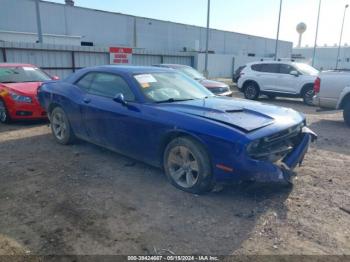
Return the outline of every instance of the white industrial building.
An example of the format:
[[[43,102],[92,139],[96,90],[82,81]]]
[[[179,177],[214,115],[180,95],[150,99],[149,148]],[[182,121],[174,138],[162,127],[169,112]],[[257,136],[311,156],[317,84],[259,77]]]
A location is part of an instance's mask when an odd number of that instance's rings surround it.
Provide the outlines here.
[[[159,53],[177,53],[181,52],[194,54],[191,64],[201,70],[203,66],[203,53],[205,49],[206,29],[207,28],[122,14],[79,7],[66,4],[60,4],[44,1],[39,1],[39,10],[42,28],[44,44],[79,46],[109,47],[114,46],[130,47],[147,52]],[[219,30],[211,29],[209,36],[209,49],[211,54],[209,60],[209,71],[212,76],[230,76],[234,68],[247,62],[265,58],[270,58],[274,56],[275,48],[275,40],[266,38]],[[1,4],[0,13],[0,41],[9,42],[34,43],[38,40],[37,13],[34,0],[0,0]],[[292,42],[279,41],[278,58],[290,58],[292,53]]]
[[[329,47],[325,46],[323,47],[317,47],[316,49],[314,65],[317,69],[326,70],[331,70],[336,68],[338,53],[338,46]],[[312,64],[313,55],[314,49],[313,47],[305,47],[303,48],[294,48],[292,57],[296,60],[310,64]],[[338,64],[338,69],[350,69],[350,47],[346,46],[343,46],[340,48]]]

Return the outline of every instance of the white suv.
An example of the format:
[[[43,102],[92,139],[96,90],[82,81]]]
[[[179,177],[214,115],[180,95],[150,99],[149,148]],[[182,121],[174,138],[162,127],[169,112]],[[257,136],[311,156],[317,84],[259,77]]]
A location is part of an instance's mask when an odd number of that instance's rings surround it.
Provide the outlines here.
[[[313,85],[319,73],[319,71],[312,67],[306,64],[293,62],[275,61],[261,61],[259,62],[249,63],[242,71],[237,84],[240,91],[244,93],[245,98],[255,100],[261,95],[266,95],[272,99],[278,96],[283,97],[299,97],[303,98],[305,104],[309,105],[313,105],[312,99],[314,95]]]

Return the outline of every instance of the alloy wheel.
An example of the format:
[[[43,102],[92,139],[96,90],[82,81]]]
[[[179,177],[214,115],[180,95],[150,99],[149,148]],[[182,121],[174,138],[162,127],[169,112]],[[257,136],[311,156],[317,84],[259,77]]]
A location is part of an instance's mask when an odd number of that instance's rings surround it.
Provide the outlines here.
[[[170,175],[176,183],[180,186],[184,188],[190,188],[194,186],[197,182],[199,178],[199,165],[193,154],[187,147],[183,146],[177,146],[173,148],[169,151],[168,163],[169,171]]]
[[[8,117],[7,114],[6,108],[4,102],[2,101],[0,101],[0,122],[6,123],[4,122],[6,122]]]
[[[304,98],[304,100],[307,105],[313,105],[313,102],[314,90],[309,90],[305,93]]]
[[[59,112],[56,112],[52,117],[52,127],[55,135],[57,139],[62,140],[65,138],[67,131],[67,127],[63,114]]]
[[[257,90],[256,89],[253,85],[250,85],[246,87],[245,93],[247,98],[249,99],[253,99],[255,98],[257,94]]]

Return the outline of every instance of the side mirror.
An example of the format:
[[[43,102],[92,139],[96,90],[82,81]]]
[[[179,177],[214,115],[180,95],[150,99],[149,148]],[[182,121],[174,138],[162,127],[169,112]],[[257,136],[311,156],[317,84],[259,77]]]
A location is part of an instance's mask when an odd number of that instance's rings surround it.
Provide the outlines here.
[[[300,76],[299,75],[299,72],[294,70],[290,72],[290,75],[292,75],[296,77]]]
[[[54,80],[59,80],[61,79],[57,76],[52,76],[51,79]]]
[[[127,105],[127,101],[125,101],[124,95],[122,93],[118,93],[113,99],[114,101],[121,104],[125,106]]]

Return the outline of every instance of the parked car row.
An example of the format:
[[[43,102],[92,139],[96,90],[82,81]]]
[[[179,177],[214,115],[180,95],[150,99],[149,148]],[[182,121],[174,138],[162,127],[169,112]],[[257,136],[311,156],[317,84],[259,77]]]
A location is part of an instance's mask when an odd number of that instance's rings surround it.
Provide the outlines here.
[[[77,138],[91,142],[163,169],[174,186],[182,190],[193,193],[202,193],[211,190],[216,183],[233,180],[268,181],[290,183],[295,173],[291,171],[302,162],[310,143],[317,137],[306,125],[305,116],[291,109],[279,108],[250,101],[230,98],[226,97],[227,91],[218,96],[209,91],[211,86],[220,84],[205,79],[189,68],[177,68],[173,65],[160,65],[156,67],[128,67],[102,66],[80,70],[61,81],[52,81],[53,78],[33,65],[13,64],[3,64],[0,69],[0,114],[2,123],[12,119],[43,118],[47,115],[50,120],[53,136],[59,144],[72,144]]]
[[[246,100],[229,98],[224,96],[216,96],[197,81],[175,70],[159,67],[129,67],[101,66],[80,70],[62,81],[48,81],[39,88],[38,95],[40,104],[48,113],[51,123],[52,132],[57,142],[65,145],[72,143],[78,138],[102,146],[157,167],[163,168],[171,183],[179,189],[196,194],[210,191],[216,183],[236,180],[263,181],[289,183],[295,174],[292,170],[301,164],[310,144],[317,136],[306,125],[305,116],[291,109],[277,107]]]
[[[290,182],[294,174],[292,170],[302,162],[310,143],[318,136],[307,128],[304,116],[292,110],[239,99],[228,98],[232,93],[228,85],[207,79],[193,68],[181,65],[163,64],[150,67],[127,67],[105,66],[82,69],[59,82],[57,77],[52,77],[35,66],[27,64],[0,64],[0,122],[21,119],[50,119],[52,132],[58,143],[65,144],[73,143],[77,138],[97,144],[150,164],[164,169],[171,183],[176,187],[187,192],[200,193],[208,191],[218,182],[233,180],[277,181]],[[308,106],[312,104],[327,110],[344,110],[344,121],[350,126],[350,73],[336,71],[320,72],[309,66],[301,63],[278,61],[258,61],[239,68],[237,72],[238,89],[243,92],[246,99],[255,100],[261,95],[290,97],[301,97]]]

